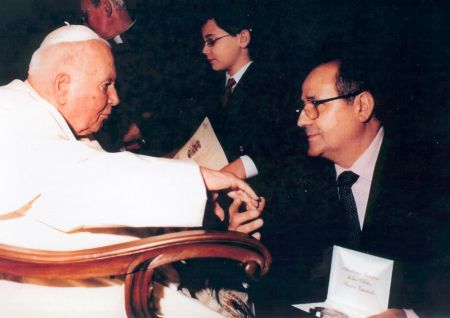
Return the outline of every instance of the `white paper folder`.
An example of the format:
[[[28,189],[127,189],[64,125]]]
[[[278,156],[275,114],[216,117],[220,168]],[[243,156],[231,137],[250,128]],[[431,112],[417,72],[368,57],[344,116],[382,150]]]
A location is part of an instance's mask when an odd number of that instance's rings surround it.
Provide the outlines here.
[[[393,266],[393,261],[386,259],[344,248],[334,245],[329,284],[328,289],[327,298],[324,302],[304,304],[298,304],[292,306],[307,312],[316,307],[320,307],[329,308],[340,312],[351,318],[361,318],[376,314],[385,311],[388,307],[390,288]]]

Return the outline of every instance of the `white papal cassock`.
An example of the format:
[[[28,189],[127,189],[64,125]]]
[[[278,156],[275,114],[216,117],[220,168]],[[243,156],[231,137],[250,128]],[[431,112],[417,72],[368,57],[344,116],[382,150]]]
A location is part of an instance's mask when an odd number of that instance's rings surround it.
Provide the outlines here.
[[[136,239],[135,237],[109,234],[94,234],[82,231],[90,228],[115,227],[201,226],[206,199],[206,192],[199,167],[193,163],[136,155],[128,152],[109,153],[76,139],[65,120],[55,107],[40,97],[27,82],[16,80],[0,88],[0,145],[2,152],[0,159],[0,243],[24,247],[52,250],[75,250],[112,244]],[[0,317],[55,317],[89,317],[121,317],[125,316],[123,286],[108,281],[95,288],[61,288],[16,283],[4,279],[0,281]]]

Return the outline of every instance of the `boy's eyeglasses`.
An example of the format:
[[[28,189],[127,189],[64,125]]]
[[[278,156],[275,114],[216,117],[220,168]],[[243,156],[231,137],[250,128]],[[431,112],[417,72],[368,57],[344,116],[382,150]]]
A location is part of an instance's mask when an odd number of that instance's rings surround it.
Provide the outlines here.
[[[226,35],[225,35],[215,38],[216,39],[210,38],[206,38],[204,41],[204,45],[208,46],[209,47],[213,47],[217,41],[221,39],[232,35],[228,34]]]

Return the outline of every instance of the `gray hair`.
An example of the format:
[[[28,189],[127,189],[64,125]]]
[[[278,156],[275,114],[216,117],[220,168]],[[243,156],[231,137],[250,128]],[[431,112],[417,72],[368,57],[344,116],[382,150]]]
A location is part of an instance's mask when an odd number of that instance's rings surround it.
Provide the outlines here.
[[[126,5],[124,1],[125,0],[107,0],[109,1],[113,4],[115,8],[120,9],[118,10],[126,9]],[[94,7],[98,7],[100,4],[100,0],[90,0],[90,2]]]

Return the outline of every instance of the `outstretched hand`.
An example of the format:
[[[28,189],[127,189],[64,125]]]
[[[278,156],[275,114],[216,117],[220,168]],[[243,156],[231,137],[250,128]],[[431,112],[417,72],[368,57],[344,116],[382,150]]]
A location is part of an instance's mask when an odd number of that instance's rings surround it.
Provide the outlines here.
[[[379,314],[374,315],[367,318],[407,318],[407,316],[404,310],[398,309],[389,309]]]
[[[223,172],[217,171],[202,167],[200,167],[203,178],[206,188],[210,191],[226,190],[227,189],[232,190],[238,194],[242,196],[247,196],[246,200],[249,207],[257,207],[259,203],[259,198],[249,185],[231,173],[227,172]]]

